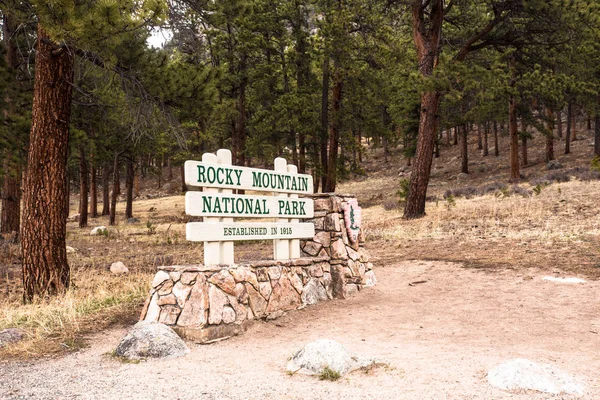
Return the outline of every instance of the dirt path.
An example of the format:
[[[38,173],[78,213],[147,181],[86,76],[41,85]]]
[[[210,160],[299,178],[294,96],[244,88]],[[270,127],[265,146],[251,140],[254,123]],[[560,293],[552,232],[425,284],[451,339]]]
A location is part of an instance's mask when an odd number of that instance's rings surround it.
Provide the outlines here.
[[[157,399],[438,399],[546,399],[554,396],[537,393],[509,393],[493,388],[487,383],[485,375],[488,370],[509,359],[519,357],[552,364],[581,378],[587,387],[584,399],[600,399],[600,282],[594,281],[582,284],[559,284],[541,280],[546,273],[535,270],[521,271],[491,271],[468,269],[452,262],[400,262],[376,270],[380,284],[344,301],[336,300],[291,313],[276,321],[255,323],[244,335],[205,347],[190,343],[191,354],[181,359],[124,364],[104,355],[113,350],[126,330],[116,329],[103,333],[92,339],[89,349],[61,358],[31,362],[0,364],[0,394],[1,398],[84,399],[150,398]],[[357,371],[336,382],[321,381],[307,376],[288,376],[284,370],[288,357],[305,343],[318,338],[329,338],[339,341],[355,353],[384,360],[391,368],[380,368],[370,374]],[[428,281],[409,287],[409,282]],[[564,400],[570,396],[555,396]]]

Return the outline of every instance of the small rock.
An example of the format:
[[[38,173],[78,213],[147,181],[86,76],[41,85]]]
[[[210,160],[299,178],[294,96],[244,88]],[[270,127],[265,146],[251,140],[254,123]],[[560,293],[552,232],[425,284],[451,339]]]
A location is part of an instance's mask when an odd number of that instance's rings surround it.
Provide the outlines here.
[[[172,185],[171,183],[167,183],[162,186],[162,190],[169,191],[172,189]]]
[[[556,394],[563,393],[581,395],[584,393],[584,386],[573,377],[561,370],[548,364],[538,364],[526,359],[514,359],[506,362],[489,371],[487,377],[488,381],[491,385],[504,390],[535,390],[540,392]]]
[[[16,343],[24,339],[26,333],[22,330],[17,328],[8,328],[0,331],[0,349],[8,344]]]
[[[79,221],[80,217],[80,214],[74,214],[68,217],[69,222],[70,221],[75,221],[75,222]]]
[[[111,264],[110,269],[111,273],[115,274],[116,275],[123,274],[127,274],[129,271],[127,267],[120,261]]]
[[[557,160],[552,160],[547,163],[546,168],[549,170],[563,169],[563,165]]]
[[[370,287],[375,286],[377,282],[376,277],[374,271],[370,270],[371,271],[367,271],[364,275],[364,286],[366,287]]]
[[[183,341],[172,329],[165,325],[160,323],[141,321],[137,323],[121,341],[116,349],[116,355],[132,360],[137,360],[149,358],[173,358],[182,356],[188,354],[190,350]]]
[[[67,254],[72,254],[77,252],[78,251],[74,248],[70,246],[66,246],[66,250]]]
[[[127,220],[127,224],[133,224],[141,222],[138,220],[140,219],[134,218],[128,218]]]
[[[90,235],[103,235],[107,233],[108,231],[108,229],[104,226],[99,226],[94,228],[93,228],[90,233]]]
[[[287,371],[291,373],[299,372],[310,375],[316,375],[321,374],[326,367],[342,375],[373,362],[373,360],[361,360],[357,357],[352,355],[343,345],[335,341],[327,339],[320,339],[307,344],[293,356],[287,365]]]
[[[468,174],[464,173],[459,173],[456,178],[458,182],[459,181],[463,181],[468,180],[469,176]]]

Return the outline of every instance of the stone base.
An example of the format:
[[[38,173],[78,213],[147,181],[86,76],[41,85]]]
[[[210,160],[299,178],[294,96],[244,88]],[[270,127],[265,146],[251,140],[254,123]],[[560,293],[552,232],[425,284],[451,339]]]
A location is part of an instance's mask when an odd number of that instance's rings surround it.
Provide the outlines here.
[[[368,255],[363,246],[362,231],[355,243],[349,240],[343,216],[344,209],[354,197],[350,195],[319,194],[313,196],[315,200],[315,218],[309,221],[314,223],[316,235],[310,240],[301,240],[301,251],[307,258],[280,261],[276,260],[261,261],[238,265],[219,265],[209,266],[199,265],[159,267],[152,283],[152,289],[142,312],[141,319],[147,321],[156,321],[171,326],[182,336],[201,343],[207,343],[239,334],[245,330],[249,322],[256,319],[275,319],[287,312],[333,298],[344,299],[365,287],[372,286],[377,282]]]
[[[245,330],[248,322],[257,319],[274,319],[286,312],[334,298],[344,298],[370,284],[369,277],[372,265],[361,261],[341,260],[339,264],[331,265],[327,258],[303,258],[283,261],[272,260],[243,265],[205,267],[201,265],[160,267],[153,281],[152,289],[141,316],[141,320],[161,322],[172,327],[183,336],[201,343],[205,343],[239,334]]]

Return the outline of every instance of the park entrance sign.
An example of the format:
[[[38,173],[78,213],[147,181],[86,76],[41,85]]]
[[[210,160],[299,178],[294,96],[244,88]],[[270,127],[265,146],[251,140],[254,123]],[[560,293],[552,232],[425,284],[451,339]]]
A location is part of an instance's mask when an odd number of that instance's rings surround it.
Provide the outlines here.
[[[193,190],[186,192],[186,215],[203,217],[203,222],[189,222],[186,227],[186,240],[204,242],[204,265],[234,264],[233,240],[274,240],[274,259],[281,260],[300,257],[300,239],[314,238],[314,223],[300,223],[300,219],[314,218],[314,203],[312,199],[298,198],[299,194],[313,194],[313,176],[304,174],[298,174],[296,165],[288,165],[284,158],[275,158],[274,171],[230,165],[232,159],[230,150],[220,149],[217,154],[205,153],[202,157],[202,161],[185,161],[185,183],[192,189],[202,188],[202,192]],[[234,190],[265,192],[271,192],[272,195],[251,195],[233,194]],[[247,218],[272,218],[274,222],[246,222]],[[234,218],[243,218],[245,221],[234,221]]]

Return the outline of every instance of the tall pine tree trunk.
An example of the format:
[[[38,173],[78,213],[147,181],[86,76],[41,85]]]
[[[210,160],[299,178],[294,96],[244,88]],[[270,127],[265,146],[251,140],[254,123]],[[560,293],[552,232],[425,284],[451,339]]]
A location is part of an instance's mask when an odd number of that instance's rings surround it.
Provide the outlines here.
[[[461,141],[461,172],[467,174],[469,173],[468,166],[468,133],[467,126],[468,125],[464,124],[460,127],[462,128]]]
[[[327,52],[325,52],[322,70],[322,77],[321,116],[320,139],[321,172],[321,182],[322,192],[326,192],[328,169],[328,150],[329,118],[329,64],[330,60]]]
[[[2,209],[0,216],[0,233],[8,233],[15,232],[18,234],[20,229],[21,195],[21,167],[11,158],[8,151],[4,154],[3,165],[4,179],[3,186],[1,191]],[[13,17],[3,12],[2,30],[4,46],[6,50],[5,56],[10,74],[16,74],[19,66],[19,62],[17,54],[17,47],[15,41],[15,35],[16,25]],[[4,98],[7,107],[3,111],[6,117],[16,112],[18,102],[7,93]]]
[[[570,102],[568,103],[567,112],[567,122],[565,141],[565,154],[569,154],[571,152],[570,149],[571,138],[572,130],[572,103]]]
[[[437,130],[438,110],[442,95],[436,90],[421,93],[419,129],[417,138],[416,151],[409,186],[409,191],[404,212],[404,218],[411,219],[425,215],[426,194],[430,176],[433,157],[433,149]],[[432,0],[429,14],[429,24],[425,25],[424,18],[425,10],[421,1],[415,1],[412,2],[412,17],[413,37],[417,51],[418,65],[419,74],[425,78],[431,76],[437,63],[439,48],[441,40],[441,31],[444,12],[442,0]]]
[[[90,200],[90,214],[91,218],[98,218],[98,202],[97,179],[97,170],[94,164],[94,161],[92,161],[91,169]]]
[[[185,180],[185,169],[183,163],[180,167],[181,188],[182,193],[183,192],[187,192],[188,190]]]
[[[42,298],[64,292],[70,285],[70,269],[67,261],[66,246],[66,222],[68,214],[65,208],[65,199],[69,192],[65,184],[69,137],[69,130],[74,66],[72,52],[67,48],[59,48],[49,39],[40,22],[38,25],[37,48],[35,63],[35,80],[27,174],[24,179],[23,206],[23,218],[21,230],[21,237],[24,301],[31,302],[36,296]]]
[[[493,125],[494,143],[494,153],[495,157],[498,157],[499,155],[499,151],[498,132],[498,125],[497,121],[494,121]]]
[[[322,191],[330,193],[335,192],[337,177],[337,166],[339,142],[341,123],[341,112],[342,94],[343,82],[339,65],[335,65],[334,68],[333,87],[332,96],[332,118],[329,139],[329,150],[327,171],[326,178],[326,184]]]
[[[111,196],[110,210],[109,221],[109,225],[115,225],[116,221],[116,208],[117,198],[120,191],[120,181],[118,160],[120,155],[115,151],[113,170],[113,188]]]
[[[14,166],[7,156],[3,162],[4,180],[1,193],[2,197],[2,211],[0,215],[0,233],[8,233],[15,232],[18,234],[20,227],[20,202],[21,198],[20,187],[20,168]]]
[[[516,99],[512,91],[509,97],[509,107],[508,105],[509,117],[508,122],[509,126],[510,148],[510,180],[512,183],[516,183],[520,181],[520,171],[518,147],[518,138],[517,111]],[[513,89],[516,85],[516,61],[513,54],[511,58],[509,66],[511,71],[511,80],[510,85]]]
[[[134,161],[133,157],[126,157],[127,164],[126,175],[126,208],[125,215],[127,219],[133,218],[132,205],[133,201],[134,177]],[[169,163],[170,165],[170,158]]]
[[[105,163],[102,170],[103,200],[103,206],[101,214],[102,216],[109,215],[110,213],[110,169],[109,165]]]
[[[489,122],[486,121],[484,127],[483,147],[483,156],[488,156],[489,154],[489,145],[488,141],[489,133]]]
[[[521,151],[522,149],[522,165],[523,167],[528,166],[528,149],[527,124],[523,116],[521,120],[522,130],[522,134],[521,138],[522,144]]]
[[[548,119],[547,128],[548,132],[546,134],[546,142],[545,161],[547,162],[555,159],[554,150],[554,138],[553,134],[554,122],[554,114],[551,108],[547,108],[547,115]]]
[[[600,114],[596,114],[594,118],[594,155],[598,157],[600,157]]]
[[[481,124],[477,124],[477,145],[478,150],[483,150],[483,141],[481,129]]]
[[[84,148],[80,146],[79,153],[79,173],[80,189],[79,212],[79,227],[83,228],[88,226],[88,199],[89,181],[88,168],[87,161]]]

